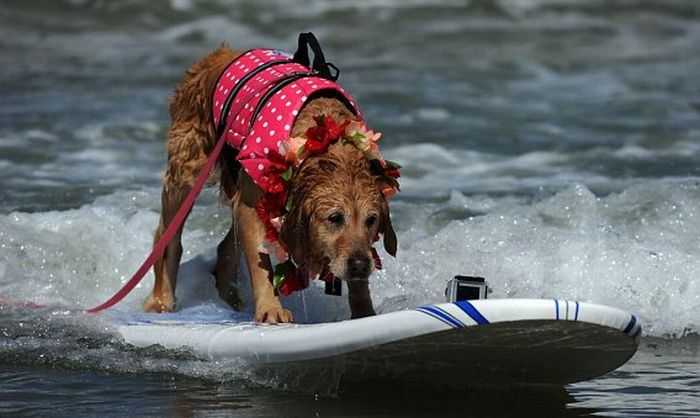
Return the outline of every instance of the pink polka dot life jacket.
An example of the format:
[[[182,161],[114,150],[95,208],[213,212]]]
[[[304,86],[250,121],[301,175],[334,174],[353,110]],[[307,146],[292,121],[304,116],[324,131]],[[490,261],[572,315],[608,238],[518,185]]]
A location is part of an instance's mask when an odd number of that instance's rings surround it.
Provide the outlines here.
[[[340,99],[356,116],[360,114],[353,99],[336,83],[337,69],[331,63],[326,63],[315,39],[304,39],[302,33],[299,44],[299,50],[293,55],[283,51],[271,49],[253,49],[242,54],[229,64],[219,77],[213,93],[213,117],[218,136],[225,135],[227,143],[237,151],[237,159],[247,173],[264,192],[268,192],[268,183],[263,180],[262,175],[271,163],[267,157],[271,150],[279,150],[281,142],[289,140],[292,128],[297,116],[305,104],[313,97],[334,97]],[[314,64],[309,66],[307,41],[314,51]],[[336,74],[332,74],[331,67],[336,70]]]

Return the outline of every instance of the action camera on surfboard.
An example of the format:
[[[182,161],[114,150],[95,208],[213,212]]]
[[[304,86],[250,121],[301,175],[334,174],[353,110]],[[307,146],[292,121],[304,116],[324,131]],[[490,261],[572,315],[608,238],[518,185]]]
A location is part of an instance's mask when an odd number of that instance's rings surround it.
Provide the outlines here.
[[[452,279],[447,282],[447,286],[445,291],[446,301],[449,302],[456,302],[461,301],[487,299],[489,291],[488,284],[483,277],[457,275]]]

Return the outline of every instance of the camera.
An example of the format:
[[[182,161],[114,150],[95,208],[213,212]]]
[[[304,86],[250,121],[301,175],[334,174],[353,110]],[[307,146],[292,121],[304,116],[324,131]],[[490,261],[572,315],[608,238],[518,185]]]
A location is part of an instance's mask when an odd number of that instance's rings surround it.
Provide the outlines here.
[[[447,302],[453,302],[467,300],[487,299],[487,295],[489,290],[487,282],[483,277],[467,276],[458,275],[447,282],[447,286],[445,292]]]

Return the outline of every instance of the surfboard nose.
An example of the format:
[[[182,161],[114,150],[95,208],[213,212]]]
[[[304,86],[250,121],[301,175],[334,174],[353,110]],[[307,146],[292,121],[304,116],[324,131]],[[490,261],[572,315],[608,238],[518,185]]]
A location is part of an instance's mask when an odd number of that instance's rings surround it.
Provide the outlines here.
[[[367,278],[370,274],[371,270],[371,266],[369,257],[365,254],[358,252],[354,252],[348,259],[347,264],[347,268],[348,276],[354,278]]]

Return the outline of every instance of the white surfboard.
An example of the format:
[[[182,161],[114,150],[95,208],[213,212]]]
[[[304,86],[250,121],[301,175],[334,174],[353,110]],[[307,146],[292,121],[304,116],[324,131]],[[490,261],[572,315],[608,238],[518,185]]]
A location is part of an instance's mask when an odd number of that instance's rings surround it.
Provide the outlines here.
[[[330,365],[341,365],[352,372],[347,375],[354,380],[391,379],[453,383],[460,381],[490,383],[564,384],[594,378],[620,367],[635,353],[642,329],[635,316],[615,308],[577,301],[533,299],[494,299],[432,305],[359,319],[332,323],[269,325],[218,318],[208,319],[139,314],[118,328],[127,343],[142,347],[156,344],[173,349],[189,348],[200,357],[210,359],[234,359],[259,367],[279,365],[300,367],[309,370]]]

